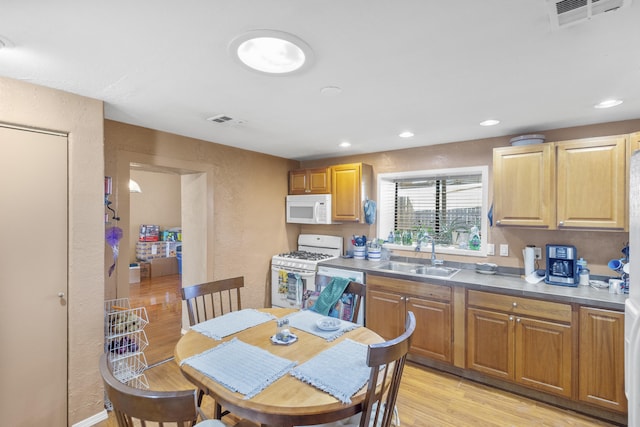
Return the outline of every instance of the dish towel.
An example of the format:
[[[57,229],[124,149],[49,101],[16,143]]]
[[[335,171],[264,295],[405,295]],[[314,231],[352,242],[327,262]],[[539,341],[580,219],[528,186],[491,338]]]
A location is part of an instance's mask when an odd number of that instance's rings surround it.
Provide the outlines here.
[[[215,340],[220,340],[225,337],[257,325],[258,325],[277,318],[271,314],[252,309],[244,309],[237,311],[228,313],[223,315],[192,326],[191,329]]]
[[[314,305],[310,309],[326,316],[332,308],[342,296],[347,286],[351,280],[347,278],[337,277],[333,277],[327,286],[323,289]]]
[[[365,221],[367,224],[371,224],[375,223],[376,215],[376,202],[371,200],[367,199],[364,204],[364,209]]]
[[[251,398],[275,381],[286,374],[294,367],[296,363],[280,357],[262,349],[234,338],[204,352],[186,359],[181,363],[191,366],[234,392],[242,393],[245,399]]]
[[[368,346],[348,339],[324,351],[308,361],[292,370],[291,375],[317,388],[330,394],[343,403],[351,403],[351,397],[366,384],[370,376],[371,368],[366,365]]]

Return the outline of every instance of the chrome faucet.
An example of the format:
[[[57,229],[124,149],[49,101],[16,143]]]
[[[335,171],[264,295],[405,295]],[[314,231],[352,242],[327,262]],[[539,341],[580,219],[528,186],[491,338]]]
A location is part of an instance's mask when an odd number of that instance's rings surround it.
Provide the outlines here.
[[[431,264],[434,266],[441,265],[445,262],[443,260],[439,260],[436,258],[435,245],[435,239],[431,236],[427,234],[423,236],[419,237],[417,241],[417,245],[415,249],[415,251],[421,251],[421,245],[425,239],[427,239],[431,241]]]

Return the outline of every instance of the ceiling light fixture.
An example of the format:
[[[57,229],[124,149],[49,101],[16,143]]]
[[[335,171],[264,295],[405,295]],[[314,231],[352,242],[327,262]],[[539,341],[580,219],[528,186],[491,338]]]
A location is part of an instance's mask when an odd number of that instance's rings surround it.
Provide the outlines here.
[[[482,126],[492,126],[496,125],[500,123],[500,121],[495,119],[489,119],[478,123]]]
[[[610,99],[602,101],[601,102],[595,105],[594,104],[594,108],[601,109],[609,108],[617,106],[623,103],[623,101],[618,99]]]
[[[410,131],[404,131],[397,135],[401,138],[410,138],[414,136],[414,133]]]
[[[344,141],[339,144],[339,147],[343,148],[347,148],[351,146],[351,143],[346,141]]]
[[[311,49],[304,41],[291,34],[273,30],[256,30],[248,32],[237,37],[230,43],[229,50],[232,57],[252,70],[273,75],[283,75],[301,71],[309,67],[313,57]]]

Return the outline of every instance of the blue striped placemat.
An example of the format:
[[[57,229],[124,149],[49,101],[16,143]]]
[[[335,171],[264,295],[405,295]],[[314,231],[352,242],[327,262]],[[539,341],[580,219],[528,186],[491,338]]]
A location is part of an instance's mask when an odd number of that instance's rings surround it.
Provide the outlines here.
[[[245,399],[251,398],[275,381],[289,372],[297,363],[283,358],[262,349],[234,338],[204,352],[186,359],[181,363],[191,366],[216,381],[230,390],[244,395]]]
[[[330,394],[343,403],[351,403],[351,397],[366,384],[370,376],[371,368],[366,365],[368,346],[351,340],[347,339],[322,352],[308,361],[292,370],[291,375],[317,388]]]
[[[192,326],[191,329],[216,340],[220,340],[225,337],[277,318],[271,314],[252,309],[244,309],[225,314],[222,316],[216,317]]]

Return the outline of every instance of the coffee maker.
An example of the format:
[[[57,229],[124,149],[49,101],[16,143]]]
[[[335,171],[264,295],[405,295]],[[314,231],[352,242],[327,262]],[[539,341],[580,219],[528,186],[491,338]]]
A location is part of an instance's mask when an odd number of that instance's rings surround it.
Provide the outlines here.
[[[546,244],[546,269],[545,282],[549,284],[566,286],[577,287],[578,283],[577,249],[573,246],[567,245],[552,245]]]

